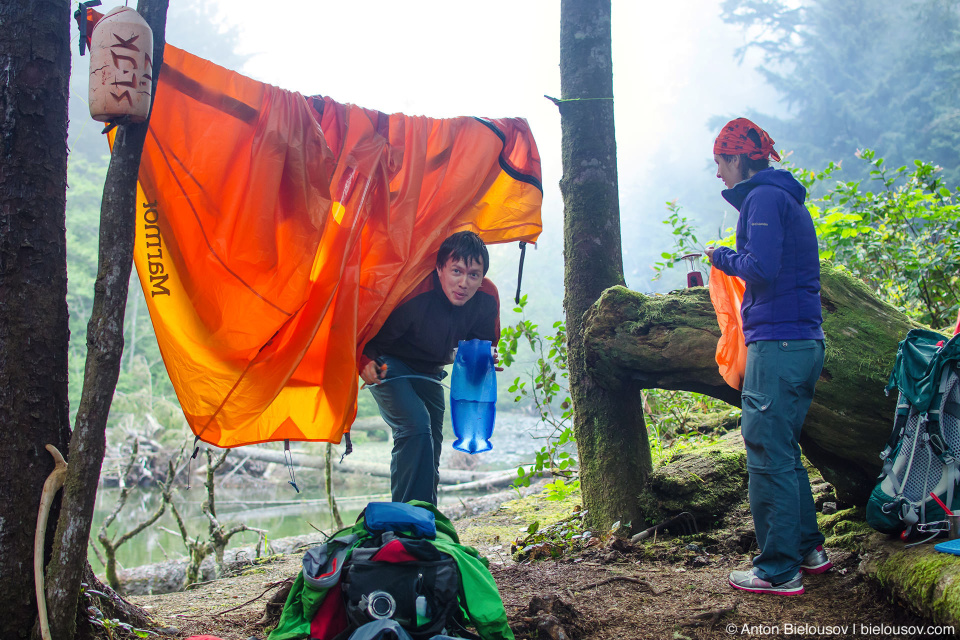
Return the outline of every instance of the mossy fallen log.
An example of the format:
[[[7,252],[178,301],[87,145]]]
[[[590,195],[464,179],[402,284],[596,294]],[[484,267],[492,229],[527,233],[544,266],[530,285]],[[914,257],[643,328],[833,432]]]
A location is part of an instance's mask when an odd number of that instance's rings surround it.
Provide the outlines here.
[[[933,543],[919,545],[906,548],[903,542],[875,532],[866,538],[861,549],[862,560],[858,570],[863,576],[878,583],[885,591],[904,604],[908,609],[938,625],[949,625],[960,631],[960,556],[935,551]]]
[[[825,365],[804,427],[801,445],[806,456],[835,488],[840,499],[855,504],[864,504],[880,469],[879,453],[890,432],[896,399],[882,393],[896,354],[898,343],[915,324],[899,311],[877,299],[865,285],[844,270],[824,262],[821,269],[821,293],[826,341]],[[639,381],[642,387],[684,390],[702,393],[740,406],[740,392],[724,384],[715,361],[715,351],[720,332],[707,287],[684,289],[666,295],[648,296],[620,287],[609,288],[585,315],[587,361],[599,383],[618,391],[627,379]]]
[[[682,512],[689,512],[701,528],[715,525],[732,506],[743,501],[747,492],[746,454],[738,434],[731,433],[723,436],[715,443],[679,451],[663,464],[657,465],[649,476],[647,484],[639,498],[640,508],[649,524],[658,524]]]

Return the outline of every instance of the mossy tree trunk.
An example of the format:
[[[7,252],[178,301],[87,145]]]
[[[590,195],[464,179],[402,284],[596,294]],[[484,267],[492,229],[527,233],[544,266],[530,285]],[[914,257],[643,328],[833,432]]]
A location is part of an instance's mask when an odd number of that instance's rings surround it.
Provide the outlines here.
[[[611,0],[563,0],[561,7],[561,112],[563,177],[560,184],[564,202],[565,309],[567,325],[570,386],[574,410],[574,424],[580,460],[582,494],[591,527],[607,527],[615,521],[640,523],[637,498],[652,464],[643,419],[639,388],[628,378],[613,386],[598,386],[587,364],[583,344],[583,315],[607,287],[623,284],[612,76],[611,29]]]
[[[92,313],[87,328],[87,354],[83,387],[69,449],[68,470],[52,556],[47,572],[46,594],[53,638],[74,638],[79,592],[85,566],[97,487],[104,455],[106,424],[120,369],[123,345],[123,326],[135,237],[136,189],[141,154],[149,123],[120,125],[115,141],[102,197],[99,243],[99,262]],[[153,30],[153,96],[161,67],[168,0],[140,0],[136,9]]]
[[[37,616],[33,571],[33,542],[43,483],[55,466],[44,446],[49,443],[64,452],[70,436],[67,385],[67,361],[68,327],[65,218],[67,154],[68,88],[70,69],[69,2],[62,0],[19,0],[0,2],[0,217],[0,550],[0,601],[3,613],[0,617],[0,638],[19,638],[33,626]],[[57,518],[56,502],[50,518]]]
[[[825,363],[800,441],[804,454],[836,489],[838,497],[853,504],[864,504],[881,466],[878,455],[890,433],[896,397],[886,397],[883,390],[896,356],[898,343],[915,324],[896,309],[878,300],[867,287],[847,273],[824,262],[821,267],[821,293],[826,341]],[[707,288],[684,289],[665,296],[648,297],[620,286],[607,290],[589,312],[585,321],[586,358],[596,384],[606,388],[618,388],[624,378],[636,378],[644,388],[679,389],[707,394],[739,407],[740,392],[727,386],[720,376],[714,356],[720,331]]]

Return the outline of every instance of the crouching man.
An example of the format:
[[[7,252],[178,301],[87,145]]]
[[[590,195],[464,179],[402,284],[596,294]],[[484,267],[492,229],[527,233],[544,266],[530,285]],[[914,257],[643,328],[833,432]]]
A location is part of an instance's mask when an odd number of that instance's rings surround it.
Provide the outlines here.
[[[370,386],[381,415],[393,432],[394,443],[391,462],[391,500],[398,502],[418,500],[436,504],[445,406],[441,380],[445,375],[443,366],[453,362],[454,351],[460,340],[482,339],[497,345],[500,333],[498,292],[493,283],[484,277],[489,267],[489,254],[481,238],[473,232],[465,231],[451,235],[443,242],[437,254],[436,267],[391,313],[378,333],[365,345],[359,364],[361,378]]]

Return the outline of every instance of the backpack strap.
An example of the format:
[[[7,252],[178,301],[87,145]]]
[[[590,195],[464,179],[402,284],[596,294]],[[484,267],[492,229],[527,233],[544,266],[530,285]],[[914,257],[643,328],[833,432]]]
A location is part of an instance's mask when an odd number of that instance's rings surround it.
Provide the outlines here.
[[[944,474],[946,474],[948,479],[945,505],[952,510],[955,488],[960,479],[960,460],[955,454],[949,463],[945,464]],[[950,401],[949,398],[952,394],[948,388],[942,388],[940,392],[944,394],[944,399],[942,412],[953,417],[956,421],[960,422],[960,403]],[[960,363],[957,363],[957,373],[960,374]],[[945,367],[945,372],[949,372],[949,367]],[[958,380],[960,380],[960,375],[958,375]],[[960,382],[955,383],[960,385]],[[946,381],[946,374],[944,378]]]
[[[302,561],[304,582],[317,590],[329,589],[340,581],[342,569],[346,559],[354,548],[360,541],[360,537],[356,534],[348,534],[336,537],[324,544],[310,549],[304,555]]]
[[[891,456],[903,436],[908,420],[911,406],[901,392],[898,397],[898,402],[893,429],[891,434],[884,449],[880,454],[880,458],[883,462],[883,467],[879,478],[891,477],[896,488],[897,483],[892,470],[894,460]],[[899,487],[897,487],[897,493],[899,493]]]
[[[940,425],[941,417],[940,405],[946,392],[951,370],[949,366],[942,369],[939,387],[931,404],[931,409],[921,417],[926,423],[926,430],[929,435],[929,443],[932,450],[947,467],[955,463],[956,455],[951,449],[943,437]]]
[[[942,413],[950,416],[960,422],[960,403],[950,400],[949,397],[942,403]],[[955,370],[958,380],[960,380],[960,361],[955,363]],[[956,384],[960,385],[960,381]]]

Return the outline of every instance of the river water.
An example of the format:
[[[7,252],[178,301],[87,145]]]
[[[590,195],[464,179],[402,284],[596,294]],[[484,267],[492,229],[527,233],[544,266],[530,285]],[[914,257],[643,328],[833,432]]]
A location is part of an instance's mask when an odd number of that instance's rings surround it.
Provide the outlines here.
[[[242,523],[268,532],[268,540],[311,533],[316,529],[331,530],[333,521],[327,502],[321,469],[296,468],[297,493],[289,483],[289,473],[282,465],[272,465],[264,478],[237,482],[232,479],[217,483],[215,495],[218,519],[226,526]],[[475,470],[503,470],[531,462],[553,429],[541,423],[537,417],[516,413],[500,412],[492,438],[493,449],[469,459],[468,455],[452,450],[452,436],[445,436],[441,467],[461,467],[475,463]],[[120,547],[116,556],[121,566],[127,568],[185,556],[185,549],[174,518],[168,510],[157,523]],[[337,472],[334,466],[334,487],[338,507],[344,523],[351,524],[368,501],[389,500],[389,479]],[[206,495],[202,478],[195,473],[190,488],[179,485],[174,499],[191,537],[207,538],[208,521],[200,509]],[[159,491],[155,489],[133,489],[125,507],[109,530],[111,536],[121,535],[154,512],[159,503]],[[368,462],[389,463],[391,442],[365,442],[354,445],[354,452],[346,460],[357,463]],[[97,500],[91,537],[94,545],[102,522],[115,506],[120,489],[101,488]],[[230,547],[255,545],[259,537],[255,532],[242,532],[231,539]],[[441,494],[440,509],[446,504],[456,504],[469,493]],[[89,558],[96,573],[102,573],[103,566],[91,548]],[[320,445],[309,445],[305,452],[321,454]],[[202,463],[193,461],[194,472]],[[338,460],[343,448],[336,446]]]

